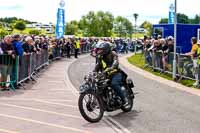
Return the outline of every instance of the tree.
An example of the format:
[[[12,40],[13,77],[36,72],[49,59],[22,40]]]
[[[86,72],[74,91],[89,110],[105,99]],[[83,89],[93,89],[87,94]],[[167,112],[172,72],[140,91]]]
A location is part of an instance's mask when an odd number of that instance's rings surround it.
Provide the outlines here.
[[[98,22],[95,12],[91,11],[87,14],[88,15],[82,17],[80,21],[80,27],[83,31],[84,36],[100,36],[99,33],[99,29]]]
[[[193,24],[200,24],[200,16],[197,15],[196,14],[194,19],[190,19],[190,23]]]
[[[159,22],[159,24],[168,24],[168,18],[162,18]]]
[[[79,27],[78,22],[75,20],[72,21],[66,24],[65,30],[65,34],[68,35],[74,35],[78,33]]]
[[[124,19],[124,25],[126,30],[126,34],[128,34],[131,39],[132,37],[133,29],[133,25],[132,24],[128,19]]]
[[[7,31],[3,29],[1,29],[0,32],[0,37],[1,39],[10,33],[7,32],[9,31]]]
[[[187,15],[179,13],[177,13],[177,21],[178,23],[187,24],[191,22]],[[167,24],[168,22],[168,18],[162,18],[159,22],[159,24]]]
[[[40,35],[42,33],[38,30],[34,29],[35,30],[31,30],[30,29],[29,34],[34,35]]]
[[[146,21],[144,21],[141,25],[140,27],[146,29],[148,32],[148,36],[151,36],[153,32],[153,26],[150,22]]]
[[[101,35],[99,36],[110,37],[112,33],[113,25],[114,18],[112,14],[108,12],[105,12],[105,13],[101,11],[99,11],[98,13],[97,11],[97,16],[98,24],[100,32],[99,34]]]
[[[15,29],[22,31],[26,29],[26,24],[22,21],[17,21],[14,26]]]
[[[120,37],[126,37],[127,35],[128,34],[131,39],[132,36],[133,28],[132,24],[128,19],[121,16],[119,16],[115,18],[114,25],[114,30],[118,35]]]
[[[112,14],[108,12],[99,11],[96,13],[92,11],[90,11],[87,15],[83,16],[80,21],[79,24],[80,29],[83,31],[84,36],[89,36],[106,37],[110,37],[112,34],[113,24],[114,18]]]
[[[4,28],[3,27],[3,23],[0,23],[0,29]]]
[[[15,17],[6,17],[4,18],[0,18],[0,22],[9,23],[7,24],[14,23],[17,21],[22,21],[28,24],[35,23],[33,22],[19,18]]]
[[[184,14],[178,13],[177,16],[177,22],[179,23],[188,24],[190,22],[188,16]]]
[[[139,16],[137,13],[134,13],[133,16],[135,20],[135,31],[136,33],[137,21],[137,20]]]

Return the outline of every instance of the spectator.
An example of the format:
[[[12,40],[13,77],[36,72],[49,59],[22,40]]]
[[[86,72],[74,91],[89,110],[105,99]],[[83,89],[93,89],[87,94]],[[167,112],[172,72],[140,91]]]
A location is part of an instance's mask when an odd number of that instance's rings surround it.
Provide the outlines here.
[[[173,43],[173,37],[169,36],[167,39],[166,43],[164,44],[162,49],[163,51],[163,56],[162,60],[163,66],[163,71],[165,71],[169,69],[168,64],[168,63],[174,59],[171,57],[174,57],[169,55],[171,54],[169,53],[174,52]]]
[[[191,41],[192,45],[192,47],[191,52],[185,54],[186,56],[190,56],[193,62],[193,66],[192,64],[194,70],[194,74],[196,81],[193,85],[194,86],[199,86],[198,77],[198,70],[197,55],[197,51],[199,47],[197,43],[197,38],[196,37],[192,37]]]
[[[12,37],[8,35],[8,36],[5,37],[3,43],[1,43],[0,47],[1,47],[3,55],[1,55],[0,64],[1,82],[0,80],[1,83],[2,81],[2,84],[0,85],[3,91],[8,90],[10,90],[6,88],[6,84],[8,75],[11,75],[11,71],[12,71],[13,64],[15,57],[15,51],[12,44]]]
[[[77,38],[76,42],[75,39],[73,43],[75,50],[75,58],[78,58],[78,54],[80,47],[80,42]]]
[[[13,47],[15,50],[16,55],[21,56],[23,56],[24,49],[23,51],[22,45],[21,38],[19,34],[15,34],[14,36],[13,34],[13,42],[12,40]]]
[[[160,42],[162,41],[156,40],[154,42],[154,48],[153,48],[155,59],[155,65],[154,63],[155,66],[153,67],[160,68],[161,68],[162,64],[162,62],[161,64],[162,58],[161,59],[162,55],[161,57],[162,53],[162,46]]]
[[[71,51],[72,43],[71,39],[68,39],[66,43],[66,48],[67,54],[67,58],[70,58],[71,56],[71,52],[70,54]]]
[[[40,37],[39,36],[35,36],[34,39],[35,45],[33,46],[37,49],[35,50],[39,52],[40,50],[41,52],[42,44],[40,40]]]
[[[14,36],[13,34],[13,42],[12,40],[13,47],[17,56],[19,56],[19,62],[21,65],[21,59],[23,55],[23,53],[22,42],[20,42],[21,38],[19,34],[15,34]],[[15,69],[18,69],[14,66],[16,66],[16,62],[14,62],[14,64],[12,68],[12,73],[10,77],[11,77],[11,81],[17,81],[16,80],[17,74],[17,70]],[[17,90],[18,86],[17,88],[17,82],[15,82],[14,85],[14,86]]]
[[[0,45],[0,55],[4,54],[3,53],[3,51]]]
[[[0,46],[0,56],[3,55],[3,51],[1,47],[1,44]],[[0,82],[2,82],[2,76],[0,76]],[[0,62],[0,69],[1,67],[2,65],[0,60]],[[0,73],[1,75],[1,70]],[[1,88],[1,83],[0,86]]]
[[[55,45],[54,47],[55,43],[54,45],[55,42],[52,40],[51,40],[48,51],[49,55],[49,60],[51,61],[54,57],[54,49]]]
[[[42,44],[42,49],[47,50],[48,50],[49,44],[48,38],[43,39],[45,38],[43,36],[40,40],[40,41]]]
[[[197,53],[198,59],[197,57],[198,65],[198,78],[197,82],[200,83],[200,41],[197,42],[197,43],[199,47],[198,48]],[[198,85],[199,85],[199,84],[198,83]]]
[[[37,51],[34,45],[33,39],[29,36],[28,35],[25,39],[25,42],[22,46],[24,50],[25,54],[30,54]]]
[[[149,39],[147,39],[149,38],[145,39],[144,44],[144,50],[145,60],[145,64],[146,62],[145,66],[149,66],[150,65],[151,67],[152,63],[152,60],[150,52],[150,50],[149,50],[151,46],[151,43]]]

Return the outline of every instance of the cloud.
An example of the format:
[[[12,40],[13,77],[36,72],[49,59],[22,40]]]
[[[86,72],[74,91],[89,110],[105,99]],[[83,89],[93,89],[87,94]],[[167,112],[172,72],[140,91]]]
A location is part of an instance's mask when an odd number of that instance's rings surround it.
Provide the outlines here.
[[[15,5],[11,6],[0,6],[0,10],[16,10],[14,11],[18,10],[22,10],[23,8],[23,6],[21,5]]]

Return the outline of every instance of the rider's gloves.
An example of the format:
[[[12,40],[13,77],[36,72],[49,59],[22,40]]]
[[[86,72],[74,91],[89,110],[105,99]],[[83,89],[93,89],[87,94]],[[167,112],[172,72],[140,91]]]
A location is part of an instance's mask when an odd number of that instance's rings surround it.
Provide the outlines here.
[[[109,72],[113,70],[113,68],[107,68],[103,71],[106,73]]]

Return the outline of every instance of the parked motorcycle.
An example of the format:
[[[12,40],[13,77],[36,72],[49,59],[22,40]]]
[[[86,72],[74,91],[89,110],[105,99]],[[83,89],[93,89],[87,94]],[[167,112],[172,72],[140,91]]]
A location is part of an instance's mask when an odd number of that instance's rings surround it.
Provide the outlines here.
[[[79,106],[79,110],[84,119],[88,121],[89,122],[94,123],[99,122],[102,118],[104,114],[105,111],[110,112],[120,109],[125,112],[130,112],[132,109],[134,101],[135,96],[132,90],[134,87],[133,81],[130,79],[126,79],[122,85],[121,84],[121,88],[124,92],[125,93],[128,100],[128,104],[124,107],[122,99],[119,97],[111,86],[111,81],[107,78],[106,77],[105,73],[90,73],[89,75],[85,76],[84,80],[84,84],[80,86],[80,93],[78,105]]]

